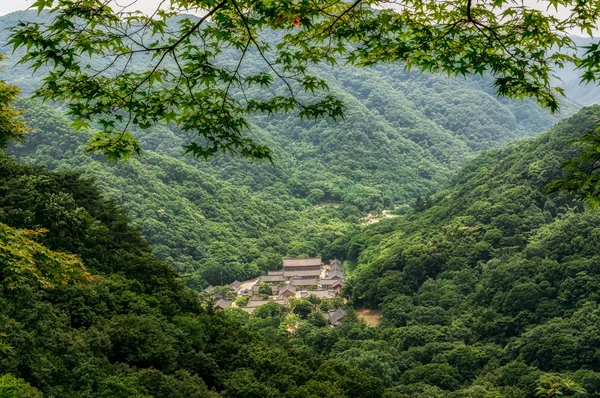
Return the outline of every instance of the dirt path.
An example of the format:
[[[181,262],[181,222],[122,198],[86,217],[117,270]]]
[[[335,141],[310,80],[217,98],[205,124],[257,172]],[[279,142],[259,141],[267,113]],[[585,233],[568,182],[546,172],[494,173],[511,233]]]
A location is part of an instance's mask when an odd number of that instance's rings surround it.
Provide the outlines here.
[[[381,310],[374,310],[365,308],[361,308],[356,310],[356,315],[357,313],[358,318],[364,320],[367,325],[373,327],[378,326],[380,323],[381,314]]]

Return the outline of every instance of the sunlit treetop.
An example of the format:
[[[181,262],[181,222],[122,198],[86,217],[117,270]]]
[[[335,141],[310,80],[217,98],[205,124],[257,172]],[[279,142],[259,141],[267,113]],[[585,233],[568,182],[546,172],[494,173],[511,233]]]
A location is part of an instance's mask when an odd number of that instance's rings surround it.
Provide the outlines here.
[[[36,285],[42,288],[49,289],[72,284],[89,282],[94,278],[88,273],[81,259],[75,255],[52,251],[35,241],[36,237],[49,231],[46,230],[18,230],[0,222],[0,286],[10,290],[18,289],[26,285]]]
[[[579,50],[568,34],[575,31],[592,36],[600,13],[600,1],[576,1],[566,0],[527,2],[499,0],[393,1],[357,0],[353,3],[337,0],[167,0],[151,15],[116,7],[115,2],[95,0],[37,0],[32,7],[51,13],[47,23],[20,23],[13,28],[10,45],[28,50],[21,61],[37,69],[48,66],[49,72],[37,94],[47,100],[65,103],[77,126],[88,126],[92,121],[101,130],[89,145],[89,150],[100,151],[115,160],[141,152],[133,131],[141,131],[159,122],[171,123],[183,130],[198,135],[185,149],[196,156],[207,158],[219,152],[229,152],[253,158],[271,158],[271,151],[250,138],[248,116],[254,114],[293,113],[304,119],[343,118],[343,103],[328,92],[327,82],[311,74],[311,66],[322,63],[364,66],[393,61],[401,68],[458,75],[492,75],[497,94],[513,98],[532,98],[551,111],[558,111],[561,89],[552,85],[554,71],[572,62],[580,69],[582,82],[596,82],[600,76],[600,50],[597,44]],[[263,68],[242,68],[250,54],[260,60]],[[224,51],[237,53],[234,64],[225,64],[218,59]],[[181,15],[192,10],[198,17]]]
[[[13,102],[19,94],[19,89],[0,80],[0,148],[4,148],[11,140],[21,141],[26,131],[25,125],[21,117],[21,111],[20,111],[14,107]],[[0,54],[0,62],[6,57],[2,54]]]

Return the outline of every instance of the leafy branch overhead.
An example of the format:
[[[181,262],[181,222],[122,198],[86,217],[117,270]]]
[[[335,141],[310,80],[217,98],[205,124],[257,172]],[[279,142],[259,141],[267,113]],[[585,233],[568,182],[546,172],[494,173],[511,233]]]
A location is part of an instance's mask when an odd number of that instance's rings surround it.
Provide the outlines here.
[[[105,152],[110,158],[117,159],[141,152],[132,130],[145,129],[159,122],[175,123],[182,130],[197,134],[197,138],[186,147],[187,152],[206,158],[223,151],[254,158],[271,158],[271,151],[251,138],[247,116],[254,114],[294,113],[304,119],[343,118],[343,103],[328,92],[327,83],[311,73],[311,65],[347,63],[363,66],[384,62],[398,62],[406,68],[452,75],[487,74],[492,75],[498,94],[514,98],[533,98],[552,111],[558,110],[561,90],[550,85],[554,70],[574,61],[581,70],[583,80],[595,82],[600,75],[596,60],[600,57],[600,50],[594,45],[578,58],[576,44],[565,34],[577,28],[591,35],[600,14],[600,3],[565,0],[539,1],[536,8],[524,6],[520,1],[499,0],[399,1],[360,0],[354,2],[309,0],[163,0],[152,16],[122,8],[107,0],[37,0],[33,7],[51,13],[47,23],[22,22],[13,28],[10,43],[16,49],[23,48],[28,51],[21,61],[36,69],[49,68],[49,72],[37,94],[47,100],[63,102],[79,126],[87,126],[93,121],[103,130],[90,145],[90,150]],[[538,9],[570,9],[567,17],[559,18]],[[237,53],[235,64],[225,64],[220,57],[225,52]],[[243,68],[250,58],[263,67]],[[182,16],[181,11],[191,11],[202,17]]]

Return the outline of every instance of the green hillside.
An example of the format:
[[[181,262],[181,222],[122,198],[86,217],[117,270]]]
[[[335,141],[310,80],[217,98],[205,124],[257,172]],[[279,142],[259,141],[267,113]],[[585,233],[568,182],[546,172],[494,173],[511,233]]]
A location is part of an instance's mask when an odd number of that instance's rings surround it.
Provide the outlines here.
[[[57,252],[78,254],[92,276],[79,281],[75,277],[56,273],[48,277],[65,283],[48,286],[28,274],[11,284],[4,268],[0,284],[0,392],[10,397],[204,397],[457,398],[496,397],[529,398],[552,387],[566,396],[584,397],[600,395],[600,367],[597,356],[598,338],[600,212],[586,210],[567,196],[544,197],[543,185],[561,174],[560,163],[577,151],[567,142],[598,126],[599,107],[586,108],[543,135],[485,153],[470,161],[443,190],[417,206],[412,213],[338,238],[333,245],[346,256],[348,268],[354,268],[345,289],[352,304],[380,307],[383,315],[379,327],[367,327],[348,306],[342,324],[332,329],[315,309],[327,308],[328,302],[300,300],[290,311],[274,303],[250,316],[236,308],[214,314],[204,296],[187,289],[169,266],[157,260],[122,210],[99,194],[100,190],[118,190],[119,185],[98,187],[70,172],[52,172],[18,164],[3,154],[0,160],[0,257],[18,271],[32,258],[37,267],[50,260],[63,264],[68,257]],[[152,156],[143,167],[128,165],[123,169],[142,178],[151,165]],[[70,154],[68,142],[61,149]],[[231,188],[236,195],[242,188]]]
[[[403,397],[488,397],[533,397],[537,383],[545,379],[557,381],[571,379],[582,385],[592,397],[600,393],[600,369],[596,358],[597,340],[600,229],[600,212],[582,209],[580,204],[565,196],[543,196],[543,186],[561,175],[560,164],[578,151],[568,142],[597,127],[600,107],[596,106],[581,111],[541,136],[485,153],[468,163],[452,181],[420,208],[402,218],[381,222],[346,241],[348,256],[354,268],[350,282],[344,288],[355,304],[382,309],[383,316],[378,338],[385,339],[390,348],[383,351],[403,360],[393,362],[402,387],[394,389]]]
[[[127,216],[113,202],[102,197],[98,188],[73,173],[49,171],[19,164],[1,153],[0,167],[0,396],[7,398],[77,397],[112,398],[306,397],[310,391],[330,391],[330,396],[376,398],[384,389],[378,378],[363,373],[347,361],[331,360],[289,342],[277,319],[252,319],[242,310],[215,313],[209,300],[184,286],[172,268],[154,257],[148,244],[128,222]],[[358,332],[367,328],[355,321],[346,328]],[[85,264],[90,275],[82,275],[81,262]]]
[[[82,172],[126,209],[134,224],[142,228],[144,236],[152,243],[155,254],[185,275],[194,287],[248,278],[268,268],[278,267],[281,256],[312,255],[333,256],[342,254],[332,242],[357,228],[359,218],[367,213],[396,208],[405,209],[419,197],[432,194],[478,151],[505,144],[511,139],[534,135],[547,129],[557,120],[576,109],[570,102],[565,103],[562,115],[552,115],[530,102],[516,102],[499,99],[493,95],[488,81],[480,79],[451,79],[441,76],[420,76],[393,65],[359,70],[344,67],[333,71],[323,67],[316,71],[327,79],[333,93],[343,99],[347,107],[345,119],[337,122],[327,120],[311,123],[285,116],[255,117],[252,121],[253,135],[273,149],[275,164],[220,156],[207,162],[184,156],[182,147],[192,138],[167,126],[157,126],[139,134],[144,152],[143,158],[115,166],[84,152],[91,133],[81,132],[74,134],[67,120],[57,111],[30,99],[21,104],[28,110],[25,116],[34,132],[28,136],[25,145],[12,147],[11,153],[22,161],[56,169]],[[13,66],[19,57],[17,53],[12,55],[2,76],[9,82],[19,85],[25,94],[32,91],[41,75],[33,75],[23,66]],[[0,18],[0,43],[8,37],[8,28],[21,19],[35,18],[35,12],[18,12]],[[256,67],[251,56],[245,68]],[[223,62],[232,62],[224,53]]]

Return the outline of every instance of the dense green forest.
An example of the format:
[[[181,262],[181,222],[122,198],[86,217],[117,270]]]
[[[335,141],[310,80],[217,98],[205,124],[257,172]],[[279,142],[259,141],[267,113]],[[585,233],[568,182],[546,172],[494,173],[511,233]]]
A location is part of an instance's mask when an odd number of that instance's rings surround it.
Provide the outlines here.
[[[319,315],[307,313],[303,304],[289,312],[275,304],[251,317],[237,308],[213,314],[204,298],[183,285],[174,270],[153,256],[150,248],[113,200],[104,199],[92,182],[69,172],[52,172],[19,164],[3,154],[1,170],[0,219],[3,231],[3,254],[19,235],[35,241],[21,250],[39,250],[38,244],[54,251],[78,254],[92,277],[51,288],[27,277],[15,287],[2,282],[0,389],[7,397],[205,397],[218,395],[232,397],[532,397],[538,392],[555,389],[568,396],[599,396],[600,382],[597,354],[599,212],[585,210],[569,196],[543,196],[544,185],[561,174],[560,163],[578,151],[567,142],[598,126],[598,107],[591,107],[560,123],[547,134],[483,154],[468,163],[445,188],[407,215],[339,238],[354,271],[345,291],[353,304],[382,308],[382,325],[370,328],[351,314],[340,326],[330,329]],[[46,228],[49,232],[25,235],[14,228],[33,230]]]
[[[0,398],[291,397],[473,398],[600,397],[599,317],[600,265],[600,212],[565,194],[545,195],[545,186],[563,175],[561,164],[581,151],[571,141],[599,127],[600,106],[587,107],[539,135],[579,106],[566,99],[562,115],[550,115],[531,102],[516,102],[494,97],[488,78],[449,79],[438,75],[418,75],[388,65],[359,70],[316,68],[347,106],[345,121],[304,122],[281,114],[252,118],[252,135],[273,149],[275,164],[221,156],[205,161],[182,156],[189,135],[170,126],[155,126],[140,135],[144,156],[116,164],[84,151],[93,131],[74,132],[62,109],[30,99],[19,99],[30,134],[0,155]],[[214,312],[210,296],[199,292],[207,285],[246,279],[280,266],[282,256],[308,256],[343,258],[348,276],[343,291],[347,304],[310,297],[283,307],[271,302],[250,314],[236,308]],[[40,82],[27,69],[9,64],[3,78],[29,92]],[[399,217],[365,227],[359,223],[361,216],[390,209]],[[330,327],[321,312],[341,304],[348,314],[338,327]],[[381,309],[380,324],[369,327],[353,309]],[[0,18],[0,28],[33,14],[17,13]],[[582,87],[570,87],[576,96]],[[0,29],[0,42],[8,33]]]
[[[565,196],[544,196],[543,187],[560,175],[560,165],[578,150],[569,141],[597,128],[599,107],[595,105],[560,123],[552,130],[538,137],[485,153],[469,163],[446,187],[409,215],[400,219],[384,221],[354,236],[348,243],[348,256],[356,268],[345,291],[355,303],[383,309],[383,322],[379,336],[388,342],[396,372],[401,383],[410,384],[396,389],[414,397],[449,397],[447,390],[459,390],[470,384],[462,396],[486,396],[521,397],[532,396],[535,384],[545,371],[548,377],[572,379],[584,386],[591,396],[600,396],[600,375],[597,361],[599,257],[600,235],[598,210],[584,210],[579,202]]]
[[[223,156],[206,161],[183,156],[182,146],[189,142],[189,135],[168,126],[153,128],[140,135],[144,155],[137,160],[113,166],[103,158],[85,153],[85,146],[93,132],[73,133],[68,120],[56,110],[32,100],[22,101],[26,119],[34,132],[28,136],[24,146],[14,146],[10,152],[22,161],[61,170],[77,171],[94,178],[104,194],[117,200],[151,243],[155,254],[186,276],[190,286],[200,287],[250,278],[265,270],[279,267],[281,256],[318,255],[325,257],[341,256],[344,251],[333,244],[335,240],[356,230],[359,218],[369,212],[377,213],[384,209],[403,212],[419,198],[432,194],[470,158],[478,151],[505,144],[512,139],[534,135],[550,128],[553,123],[576,109],[577,105],[567,100],[560,115],[551,115],[532,102],[511,101],[494,97],[490,82],[484,79],[449,79],[443,76],[420,76],[388,65],[362,70],[343,68],[331,70],[321,66],[317,72],[329,81],[332,91],[345,101],[347,108],[345,121],[302,122],[291,116],[254,117],[253,134],[273,149],[275,163],[255,162]],[[13,65],[21,54],[16,52],[6,64],[5,78],[28,94],[38,83],[40,74],[33,75],[26,67]],[[35,18],[34,12],[18,12],[0,18],[0,41],[5,42],[9,33],[7,29],[21,19]],[[250,61],[246,68],[259,67]],[[231,62],[225,53],[223,62]]]
[[[214,313],[206,301],[184,286],[173,269],[153,256],[149,245],[129,223],[125,214],[113,201],[104,199],[90,181],[68,172],[48,172],[38,168],[20,165],[5,155],[0,155],[0,309],[0,394],[3,398],[76,397],[130,398],[169,397],[305,397],[324,390],[329,396],[376,397],[383,387],[377,378],[361,372],[348,361],[324,358],[306,347],[297,346],[288,340],[278,327],[280,320],[266,312],[264,318],[248,319],[246,312]],[[86,264],[91,277],[80,278],[73,271],[58,275],[58,263],[71,270],[74,266],[64,262],[76,260],[55,251],[75,254]],[[27,273],[28,261],[35,267],[55,269],[44,281]],[[347,326],[349,333],[366,329],[355,321]],[[13,273],[22,276],[16,284],[9,278]],[[319,329],[327,330],[321,323]]]

